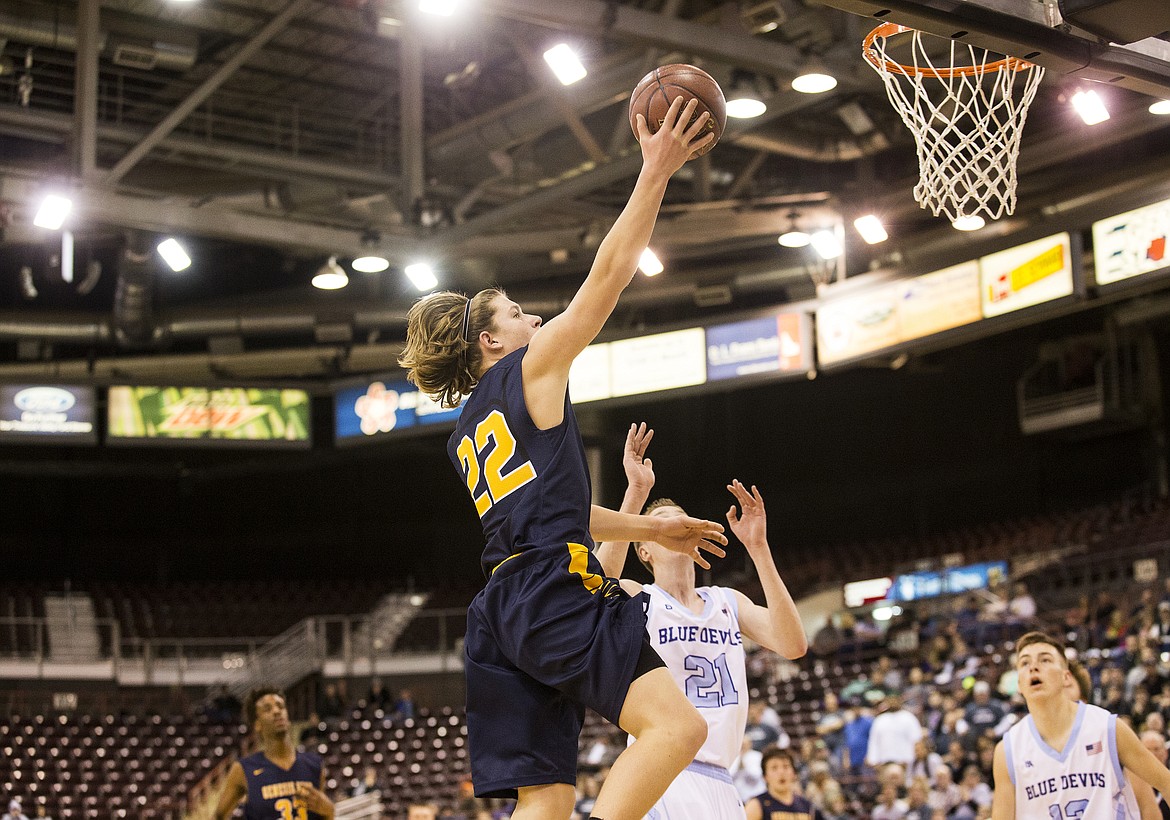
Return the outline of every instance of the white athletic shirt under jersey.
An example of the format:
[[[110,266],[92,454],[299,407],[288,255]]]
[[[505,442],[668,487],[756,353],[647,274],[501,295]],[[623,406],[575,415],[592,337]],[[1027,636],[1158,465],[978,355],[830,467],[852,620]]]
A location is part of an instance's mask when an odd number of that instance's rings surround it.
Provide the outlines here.
[[[643,587],[648,596],[647,633],[651,644],[660,655],[680,687],[708,723],[708,737],[695,759],[699,762],[728,769],[739,756],[747,718],[748,704],[745,658],[738,618],[738,607],[732,590],[720,587],[701,587],[695,591],[706,602],[702,614],[694,614],[657,585],[649,584]]]
[[[1019,722],[1004,735],[1006,765],[1015,788],[1015,816],[1020,820],[1123,820],[1136,817],[1124,794],[1125,781],[1116,746],[1116,716],[1097,706],[1080,703],[1069,738],[1063,750],[1054,750],[1041,738],[1031,715]]]

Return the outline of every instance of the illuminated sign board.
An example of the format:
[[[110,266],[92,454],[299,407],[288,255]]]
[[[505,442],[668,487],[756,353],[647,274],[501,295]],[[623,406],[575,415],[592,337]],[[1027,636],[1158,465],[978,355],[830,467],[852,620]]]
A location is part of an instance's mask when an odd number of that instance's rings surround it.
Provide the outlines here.
[[[1170,250],[1167,246],[1170,235],[1170,199],[1140,208],[1093,223],[1093,233],[1096,280],[1099,285],[1108,284],[1170,267]]]
[[[810,322],[807,313],[787,312],[774,316],[712,326],[706,329],[707,378],[712,381],[771,372],[805,372],[811,368]]]
[[[699,327],[609,342],[612,396],[625,396],[703,384],[706,380],[706,353],[704,328]]]
[[[1070,234],[1062,233],[983,257],[979,261],[981,281],[982,312],[985,317],[992,317],[1071,295],[1074,291],[1073,266]]]
[[[844,602],[847,607],[859,607],[869,603],[885,600],[893,584],[893,579],[889,577],[882,577],[844,584],[843,592]]]
[[[986,588],[1007,579],[1008,565],[1006,561],[996,561],[932,571],[915,572],[896,576],[890,591],[889,599],[896,602],[911,601]]]
[[[94,421],[95,393],[92,387],[60,385],[0,385],[0,440],[15,442],[96,444]]]
[[[354,443],[380,438],[388,434],[422,425],[452,422],[460,416],[461,408],[445,408],[422,393],[412,384],[404,380],[380,381],[339,389],[334,395],[335,437],[339,443]]]
[[[112,386],[108,394],[108,437],[111,442],[198,444],[213,443],[231,445],[305,447],[310,445],[310,399],[305,391],[296,389],[133,386]]]

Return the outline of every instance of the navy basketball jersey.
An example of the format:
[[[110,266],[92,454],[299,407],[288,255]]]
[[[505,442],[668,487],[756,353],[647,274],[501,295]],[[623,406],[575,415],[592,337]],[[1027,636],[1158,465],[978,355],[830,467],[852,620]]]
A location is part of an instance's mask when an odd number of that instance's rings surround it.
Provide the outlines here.
[[[321,759],[314,754],[298,752],[294,764],[287,771],[265,756],[262,751],[241,759],[247,790],[244,807],[244,817],[248,820],[321,820],[322,816],[307,810],[303,801],[297,797],[297,786],[303,782],[320,789],[322,765]]]
[[[760,801],[763,820],[822,820],[822,816],[819,810],[806,798],[795,794],[791,803],[785,803],[775,798],[770,792],[766,791],[755,798]]]
[[[589,534],[591,486],[583,444],[566,389],[564,417],[560,425],[540,431],[529,417],[523,393],[522,366],[527,346],[504,357],[486,371],[464,405],[457,426],[448,443],[448,453],[467,486],[482,522],[487,543],[481,560],[485,576],[510,556],[543,547],[564,551],[567,544],[581,544],[591,552],[593,544]]]

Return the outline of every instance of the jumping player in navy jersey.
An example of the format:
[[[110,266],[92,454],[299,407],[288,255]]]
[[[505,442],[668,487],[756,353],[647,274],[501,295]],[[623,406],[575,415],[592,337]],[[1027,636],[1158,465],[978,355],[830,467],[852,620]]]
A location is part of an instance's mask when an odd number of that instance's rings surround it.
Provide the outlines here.
[[[241,800],[245,798],[244,813],[245,820],[331,820],[334,815],[334,805],[323,792],[325,780],[321,759],[315,754],[298,752],[292,740],[287,707],[282,693],[277,689],[263,688],[252,691],[245,704],[247,720],[261,743],[259,751],[234,763],[229,771],[214,817],[218,820],[230,818]]]
[[[630,199],[600,247],[588,277],[563,313],[545,324],[494,288],[470,297],[448,292],[425,296],[409,311],[406,348],[398,361],[423,392],[452,407],[469,395],[447,449],[476,506],[487,539],[481,562],[488,582],[469,608],[465,644],[469,749],[476,796],[519,796],[514,820],[568,819],[574,807],[578,738],[586,705],[640,739],[617,759],[594,805],[594,817],[604,820],[636,820],[644,815],[703,744],[707,727],[646,641],[643,600],[626,595],[614,579],[606,578],[592,551],[593,540],[652,540],[708,566],[699,549],[723,555],[721,525],[684,516],[651,518],[591,506],[591,487],[583,446],[566,387],[572,360],[595,338],[634,275],[640,254],[647,247],[670,176],[712,140],[703,134],[705,113],[688,126],[696,105],[677,98],[654,135],[639,115],[637,131],[644,163]]]

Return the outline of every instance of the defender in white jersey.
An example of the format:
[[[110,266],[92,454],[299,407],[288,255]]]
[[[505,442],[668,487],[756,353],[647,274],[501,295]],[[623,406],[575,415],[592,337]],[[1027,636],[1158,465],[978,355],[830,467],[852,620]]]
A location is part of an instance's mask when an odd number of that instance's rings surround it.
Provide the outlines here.
[[[744,808],[728,770],[739,756],[747,718],[748,698],[743,640],[744,636],[793,660],[807,652],[807,642],[795,605],[777,571],[766,536],[766,513],[761,495],[754,486],[750,493],[738,480],[729,485],[742,513],[733,504],[726,515],[733,533],[741,540],[756,565],[768,605],[761,608],[737,590],[715,586],[695,588],[695,570],[672,558],[668,550],[650,541],[636,544],[636,554],[654,575],[654,583],[644,586],[627,579],[620,582],[629,594],[646,593],[648,609],[647,630],[650,642],[690,701],[709,724],[707,739],[692,763],[679,775],[647,816],[648,820],[744,820]],[[621,510],[638,513],[654,483],[652,463],[643,456],[653,433],[644,425],[630,427],[623,459],[629,484]],[[605,543],[598,547],[598,556],[608,576],[620,577],[627,550],[625,543]],[[680,506],[664,498],[651,504],[644,513],[657,516],[683,514]]]
[[[1100,707],[1074,702],[1065,694],[1071,675],[1061,641],[1033,631],[1017,641],[1017,667],[1020,691],[1028,705],[1029,716],[1011,728],[996,748],[994,763],[995,793],[992,809],[992,820],[1127,820],[1133,816],[1133,807],[1124,797],[1124,768],[1128,768],[1154,787],[1170,786],[1170,772],[1153,757],[1128,726]]]

